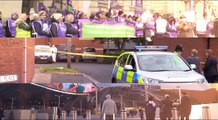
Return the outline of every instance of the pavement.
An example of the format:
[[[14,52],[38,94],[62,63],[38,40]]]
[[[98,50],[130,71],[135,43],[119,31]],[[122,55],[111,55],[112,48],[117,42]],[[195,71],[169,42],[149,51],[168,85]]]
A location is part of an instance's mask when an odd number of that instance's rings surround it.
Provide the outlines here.
[[[132,117],[132,116],[127,117],[126,120],[141,120],[141,118],[137,115],[135,116]],[[91,120],[102,120],[100,115],[91,115]],[[82,117],[84,116],[77,116],[77,120],[88,120],[85,118]],[[114,119],[118,120],[122,120],[121,116],[118,116]],[[67,117],[67,120],[71,120],[74,118],[70,117]],[[155,116],[157,117],[154,119],[159,120],[160,119],[159,116]],[[144,120],[145,120],[145,119],[144,118]]]
[[[102,120],[100,115],[91,115],[91,120]],[[141,120],[139,116],[133,116],[135,117],[130,117],[125,120]],[[79,116],[78,115],[77,120],[88,120],[85,118],[83,118],[83,116]],[[116,120],[121,120],[121,118],[119,115],[117,118],[116,116]],[[72,120],[72,117],[67,117],[67,120]]]
[[[73,83],[71,82],[80,83],[111,83],[111,73],[113,69],[113,65],[111,64],[107,64],[89,63],[81,63],[75,62],[77,63],[72,63],[72,68],[74,68],[81,72],[81,74],[80,75],[76,75],[58,74],[49,74],[41,73],[39,72],[39,68],[45,66],[59,66],[66,67],[67,64],[62,62],[62,63],[44,64],[35,64],[35,74],[32,81],[34,83]]]
[[[78,75],[61,74],[48,74],[39,72],[39,68],[35,69],[35,73],[33,78],[32,81],[34,83],[98,83],[98,81],[97,81],[88,75],[87,75],[83,73],[82,73]]]

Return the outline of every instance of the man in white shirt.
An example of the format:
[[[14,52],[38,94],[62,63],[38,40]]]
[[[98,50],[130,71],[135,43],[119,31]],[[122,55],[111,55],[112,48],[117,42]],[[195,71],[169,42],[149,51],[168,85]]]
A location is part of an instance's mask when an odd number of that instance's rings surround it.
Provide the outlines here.
[[[56,45],[52,45],[51,49],[50,49],[52,52],[52,58],[53,62],[56,62],[57,49],[55,46]]]

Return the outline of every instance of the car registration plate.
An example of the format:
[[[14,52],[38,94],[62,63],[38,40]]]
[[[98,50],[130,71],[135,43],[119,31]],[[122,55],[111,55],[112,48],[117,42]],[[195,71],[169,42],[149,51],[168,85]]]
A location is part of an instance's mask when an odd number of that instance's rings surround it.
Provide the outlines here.
[[[40,59],[44,60],[48,58],[46,57],[41,57]]]

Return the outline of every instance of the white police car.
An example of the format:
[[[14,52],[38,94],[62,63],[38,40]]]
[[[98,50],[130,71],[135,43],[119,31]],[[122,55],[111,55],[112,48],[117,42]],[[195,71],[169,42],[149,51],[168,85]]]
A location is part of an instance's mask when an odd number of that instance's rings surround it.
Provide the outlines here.
[[[145,84],[152,83],[207,83],[206,79],[200,74],[194,71],[196,67],[195,65],[190,65],[181,57],[171,52],[155,51],[153,50],[160,50],[167,49],[167,46],[147,46],[147,47],[143,49],[150,51],[144,51],[126,52],[120,55],[116,61],[115,64],[112,74],[112,83],[120,82],[133,83]],[[139,48],[142,49],[144,48]]]

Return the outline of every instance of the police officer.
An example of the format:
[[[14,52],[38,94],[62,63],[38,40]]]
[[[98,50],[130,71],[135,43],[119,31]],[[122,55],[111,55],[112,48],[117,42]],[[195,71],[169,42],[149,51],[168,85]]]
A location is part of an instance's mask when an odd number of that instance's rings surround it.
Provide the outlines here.
[[[18,14],[15,12],[11,14],[11,18],[6,21],[6,25],[5,29],[6,33],[6,37],[15,37],[16,35],[16,27],[15,22],[18,18]]]
[[[74,38],[78,38],[79,37],[78,34],[79,33],[78,29],[78,25],[75,23],[74,22],[74,15],[73,14],[69,14],[66,16],[66,20],[65,24],[67,28],[67,34],[71,34],[73,37]]]
[[[0,37],[5,37],[3,30],[2,17],[2,12],[0,10]]]
[[[64,22],[63,21],[63,15],[60,13],[54,13],[53,18],[54,16],[54,20],[51,26],[51,31],[52,37],[55,37],[62,38],[66,37],[67,28]]]
[[[35,34],[36,32],[36,36],[34,37],[41,38],[45,38],[49,37],[49,25],[47,20],[46,19],[46,15],[47,17],[46,11],[41,11],[38,13],[39,19],[36,20],[32,23],[32,27]]]
[[[16,38],[30,38],[31,36],[31,27],[26,23],[27,17],[28,16],[24,13],[22,13],[19,17],[19,18],[16,22]]]
[[[181,56],[183,52],[183,46],[181,45],[177,45],[174,51],[175,54]]]

